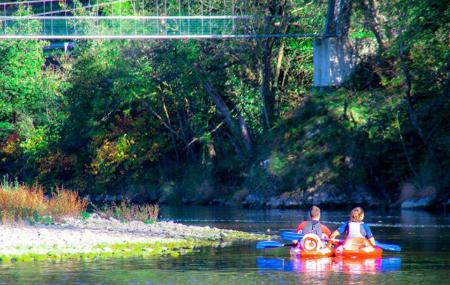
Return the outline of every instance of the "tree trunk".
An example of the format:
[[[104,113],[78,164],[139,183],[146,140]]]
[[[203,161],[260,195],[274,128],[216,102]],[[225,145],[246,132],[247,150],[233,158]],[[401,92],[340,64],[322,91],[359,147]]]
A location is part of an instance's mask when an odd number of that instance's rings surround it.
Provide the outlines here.
[[[257,41],[259,52],[262,52],[262,59],[260,63],[261,69],[259,73],[260,77],[260,93],[263,104],[263,112],[262,116],[265,122],[266,130],[270,128],[275,120],[276,102],[275,98],[276,94],[275,89],[278,85],[282,61],[284,56],[284,42],[282,42],[278,53],[276,70],[274,76],[272,73],[272,61],[273,49],[276,39],[268,39]],[[287,7],[292,5],[292,1],[272,1],[268,0],[264,8],[264,14],[267,16],[285,16]],[[272,23],[269,18],[266,18],[264,26],[264,31],[267,35],[273,32],[273,28]],[[288,22],[282,21],[281,25],[276,28],[276,32],[282,34],[287,32],[289,27]]]
[[[350,21],[352,8],[352,0],[329,0],[329,4],[327,14],[324,32],[325,36],[326,35],[342,37],[347,37],[350,25]]]
[[[233,131],[237,130],[235,122],[233,121],[231,113],[223,100],[213,87],[211,82],[209,81],[211,80],[206,79],[203,84],[205,90],[212,100],[219,111],[223,117],[224,121],[231,130]]]
[[[429,156],[430,160],[437,163],[436,157],[432,147],[428,141],[427,143],[426,137],[423,131],[418,122],[417,115],[414,108],[414,104],[412,100],[411,89],[412,89],[411,76],[404,57],[402,35],[400,35],[400,60],[401,68],[403,72],[405,79],[406,90],[405,91],[405,101],[407,105],[409,118],[412,125],[420,139],[422,143],[425,147]]]
[[[168,110],[163,96],[162,99],[163,108],[166,118],[168,126],[173,129],[172,124]],[[171,139],[176,156],[176,161],[179,162],[179,155],[174,134],[171,132],[169,132],[170,134]],[[182,128],[182,126],[179,127]]]
[[[382,52],[388,48],[387,37],[385,32],[382,26],[383,19],[379,12],[377,0],[362,0],[360,2],[366,20],[370,28],[374,34],[376,38],[379,48]]]
[[[252,152],[252,144],[251,137],[249,133],[247,125],[243,117],[240,116],[239,118],[239,122],[241,134],[244,142],[244,144],[248,154],[251,154]]]
[[[328,36],[335,35],[336,31],[334,21],[335,1],[336,0],[328,0],[328,6],[326,20],[325,18],[324,36]]]
[[[271,124],[273,121],[274,113],[274,104],[275,102],[274,93],[271,87],[272,73],[271,61],[272,51],[272,47],[271,40],[266,40],[264,46],[262,61],[262,65],[261,84],[260,91],[263,102],[263,107],[264,117],[267,129],[271,128]]]
[[[280,81],[280,77],[282,62],[283,62],[285,45],[285,41],[282,41],[280,47],[278,51],[277,62],[275,73],[273,88],[276,90],[276,89],[278,86],[278,82]]]
[[[245,147],[247,155],[251,155],[252,149],[252,145],[251,140],[245,120],[241,116],[239,119],[239,128],[233,119],[230,111],[228,107],[221,97],[217,92],[209,79],[203,80],[203,85],[206,92],[210,97],[221,114],[225,123],[229,129],[232,135],[236,137],[240,137],[241,145],[243,144]],[[194,63],[194,67],[200,74],[202,73],[199,64]],[[236,143],[235,148],[240,149]],[[238,151],[241,153],[243,151]]]

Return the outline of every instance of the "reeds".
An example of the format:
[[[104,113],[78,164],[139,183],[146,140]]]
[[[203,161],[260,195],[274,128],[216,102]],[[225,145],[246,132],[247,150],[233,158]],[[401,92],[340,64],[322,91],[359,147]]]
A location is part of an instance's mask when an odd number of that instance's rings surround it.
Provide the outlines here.
[[[48,214],[56,218],[67,216],[75,216],[80,214],[81,212],[86,210],[87,206],[87,200],[80,198],[77,192],[68,191],[62,188],[56,188],[52,198],[48,200]]]
[[[142,205],[130,204],[124,200],[119,204],[114,204],[108,207],[104,207],[100,212],[104,215],[115,218],[121,221],[134,221],[132,220],[142,221],[148,223],[156,222],[159,214],[159,207],[156,203],[155,205],[149,204]]]
[[[25,220],[33,220],[37,217],[50,216],[54,219],[58,220],[65,216],[72,216],[77,215],[87,207],[87,201],[79,197],[78,193],[69,191],[58,187],[52,197],[47,199],[44,194],[44,190],[40,185],[35,185],[31,187],[24,185],[17,185],[14,187],[9,187],[4,182],[0,186],[0,218],[2,223],[6,223]]]

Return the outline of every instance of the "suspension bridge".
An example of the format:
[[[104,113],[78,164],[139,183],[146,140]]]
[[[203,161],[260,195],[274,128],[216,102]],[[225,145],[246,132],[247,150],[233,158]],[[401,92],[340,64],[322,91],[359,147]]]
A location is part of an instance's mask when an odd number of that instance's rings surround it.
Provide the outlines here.
[[[199,39],[242,38],[307,37],[316,38],[323,37],[324,26],[326,13],[326,2],[318,0],[316,5],[324,5],[323,17],[318,17],[299,4],[275,11],[269,11],[267,7],[250,1],[228,0],[80,0],[35,0],[11,2],[0,2],[0,39]],[[305,1],[293,1],[300,3]]]
[[[71,40],[87,39],[234,39],[305,38],[314,38],[314,86],[320,87],[340,85],[347,78],[358,59],[354,52],[356,48],[351,48],[346,39],[350,23],[351,1],[343,0],[304,0],[280,1],[204,0],[27,0],[0,0],[9,2],[0,2],[0,40],[11,39],[35,39],[50,40],[55,44],[61,44],[59,40],[64,40],[64,49],[69,48]]]

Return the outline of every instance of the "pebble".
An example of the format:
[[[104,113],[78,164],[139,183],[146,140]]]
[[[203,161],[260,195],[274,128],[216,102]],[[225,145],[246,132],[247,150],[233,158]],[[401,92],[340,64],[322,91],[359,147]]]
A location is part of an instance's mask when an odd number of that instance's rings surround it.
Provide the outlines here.
[[[122,223],[115,219],[106,219],[94,214],[86,220],[75,218],[67,218],[60,224],[50,226],[38,225],[0,225],[0,255],[10,251],[13,248],[37,248],[41,247],[48,248],[82,248],[87,249],[96,245],[103,244],[119,244],[124,242],[135,243],[145,243],[166,240],[194,239],[205,240],[215,240],[219,241],[236,231],[220,229],[212,227],[189,226],[172,222],[159,222],[151,224],[147,224],[137,221],[126,223]]]

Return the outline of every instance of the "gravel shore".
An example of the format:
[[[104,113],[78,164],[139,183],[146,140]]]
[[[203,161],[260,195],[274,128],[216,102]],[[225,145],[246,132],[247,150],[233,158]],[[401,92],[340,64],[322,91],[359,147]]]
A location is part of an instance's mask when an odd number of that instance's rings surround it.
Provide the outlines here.
[[[175,255],[188,252],[197,246],[216,245],[225,242],[240,240],[256,240],[264,238],[264,236],[236,231],[220,229],[209,227],[189,226],[172,222],[159,222],[152,224],[147,224],[137,221],[123,223],[113,218],[105,219],[94,214],[86,220],[71,218],[65,219],[63,223],[55,225],[0,225],[0,258],[3,262],[11,260],[29,261],[41,259],[93,258],[105,255],[119,256]]]

